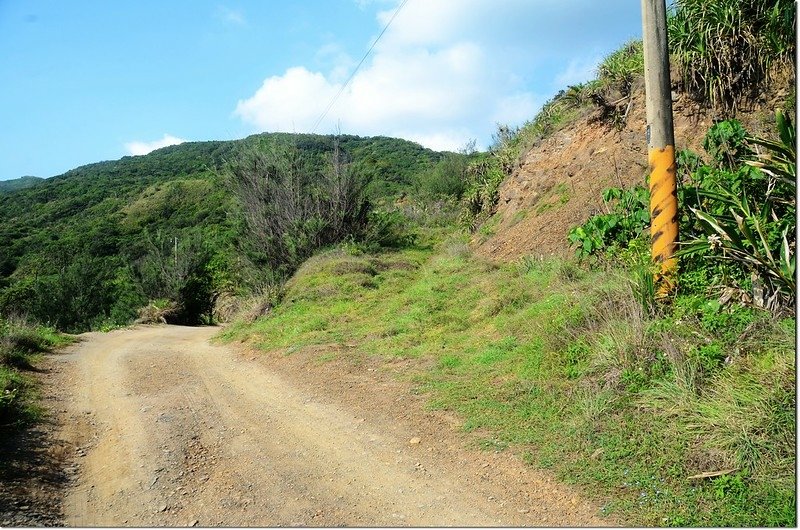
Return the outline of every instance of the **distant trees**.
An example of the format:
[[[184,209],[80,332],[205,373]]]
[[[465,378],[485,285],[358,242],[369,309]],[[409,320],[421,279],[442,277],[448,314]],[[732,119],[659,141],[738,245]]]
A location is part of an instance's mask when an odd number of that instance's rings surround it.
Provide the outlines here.
[[[154,235],[147,235],[148,251],[137,263],[135,267],[141,289],[149,300],[167,300],[175,302],[177,306],[174,318],[176,323],[195,325],[210,322],[214,304],[223,286],[219,260],[214,259],[221,249],[197,230],[183,233],[181,238],[159,232]]]
[[[420,191],[424,194],[435,197],[453,197],[460,200],[470,183],[468,173],[469,159],[465,154],[448,153],[429,171],[421,173],[418,178],[418,184]]]

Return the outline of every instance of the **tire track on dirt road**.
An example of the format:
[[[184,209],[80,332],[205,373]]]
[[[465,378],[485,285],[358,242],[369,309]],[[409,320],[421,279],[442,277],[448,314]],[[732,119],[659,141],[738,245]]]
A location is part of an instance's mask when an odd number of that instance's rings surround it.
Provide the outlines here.
[[[68,491],[64,506],[67,525],[83,526],[343,526],[596,526],[610,523],[595,516],[598,511],[566,488],[540,478],[520,462],[498,465],[496,477],[488,477],[480,452],[468,450],[450,425],[428,424],[430,444],[410,443],[409,435],[425,429],[402,418],[370,413],[382,400],[369,398],[371,392],[388,392],[387,387],[358,385],[365,392],[359,404],[320,397],[321,379],[309,385],[273,370],[260,361],[244,359],[234,347],[211,345],[209,340],[219,329],[157,326],[90,334],[52,361],[61,381],[62,438],[79,447],[80,472],[75,486]]]

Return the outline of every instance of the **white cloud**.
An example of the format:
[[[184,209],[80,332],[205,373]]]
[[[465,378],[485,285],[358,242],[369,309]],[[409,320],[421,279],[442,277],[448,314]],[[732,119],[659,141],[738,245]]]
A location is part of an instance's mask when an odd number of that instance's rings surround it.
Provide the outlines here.
[[[248,99],[239,101],[234,113],[246,121],[266,130],[290,132],[305,132],[310,131],[319,115],[323,112],[328,103],[340,88],[340,85],[332,84],[321,74],[312,72],[303,67],[292,67],[283,76],[274,76],[266,79],[256,93]]]
[[[465,147],[466,143],[470,140],[469,131],[465,129],[460,130],[444,131],[426,134],[414,132],[394,131],[392,135],[410,140],[437,151],[449,151],[456,152]]]
[[[617,16],[620,11],[640,9],[629,0],[610,0],[600,3],[593,0],[434,0],[408,2],[315,131],[328,134],[340,128],[343,133],[402,136],[434,148],[458,149],[473,137],[485,147],[497,123],[519,125],[534,117],[542,102],[552,95],[552,81],[576,83],[596,64],[597,40],[601,30],[597,20]],[[309,132],[351,72],[355,62],[333,42],[318,51],[316,61],[328,67],[316,72],[305,66],[295,66],[278,75],[269,76],[252,96],[239,101],[233,114],[261,131]],[[395,13],[398,2],[377,14],[375,37]],[[370,2],[362,0],[358,5],[365,9]],[[537,80],[543,89],[533,89]]]
[[[225,6],[219,6],[217,12],[220,19],[228,24],[232,24],[238,26],[247,26],[247,21],[243,13],[239,10],[232,9]]]
[[[167,146],[180,144],[186,142],[186,140],[165,133],[162,139],[149,142],[136,141],[130,142],[125,144],[125,149],[132,155],[144,155],[149,153],[154,150]]]
[[[586,57],[580,57],[572,59],[568,64],[566,68],[557,74],[554,81],[554,86],[559,89],[585,82],[595,78],[597,67],[604,58],[601,54],[596,53]]]

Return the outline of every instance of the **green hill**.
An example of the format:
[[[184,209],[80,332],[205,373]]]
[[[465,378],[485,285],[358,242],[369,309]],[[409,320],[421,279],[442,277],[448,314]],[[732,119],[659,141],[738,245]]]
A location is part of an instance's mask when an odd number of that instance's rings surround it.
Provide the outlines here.
[[[35,185],[44,180],[40,177],[30,176],[24,176],[19,178],[2,181],[0,181],[0,194],[7,193],[30,187]]]
[[[373,202],[410,188],[419,173],[431,168],[443,155],[404,140],[381,137],[298,135],[278,133],[254,135],[241,140],[193,142],[163,148],[146,155],[85,165],[11,194],[0,195],[0,312],[21,314],[73,331],[131,320],[137,308],[153,298],[172,298],[176,288],[174,276],[186,277],[194,255],[203,255],[206,263],[213,263],[215,282],[231,291],[244,288],[247,267],[242,267],[242,242],[243,218],[232,186],[227,181],[225,166],[242,153],[291,146],[300,153],[311,169],[323,167],[333,152],[335,141],[355,174],[369,184],[367,191]],[[235,269],[229,266],[232,261],[239,263]]]

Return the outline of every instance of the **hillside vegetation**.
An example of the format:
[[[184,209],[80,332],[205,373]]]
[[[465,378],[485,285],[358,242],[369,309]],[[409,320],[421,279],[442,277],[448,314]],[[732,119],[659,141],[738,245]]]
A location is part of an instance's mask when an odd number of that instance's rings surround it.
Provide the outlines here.
[[[43,179],[39,177],[29,176],[25,176],[15,179],[0,181],[0,193],[6,193],[30,187],[42,181]]]
[[[649,256],[649,192],[639,184],[646,176],[646,147],[643,140],[642,43],[628,43],[601,63],[596,80],[560,91],[531,122],[518,129],[499,126],[494,146],[467,163],[460,185],[439,190],[461,204],[458,222],[468,236],[441,219],[421,218],[416,242],[394,252],[368,253],[346,246],[315,256],[298,270],[267,317],[246,314],[223,334],[224,339],[246,341],[275,356],[317,352],[318,362],[381,360],[389,367],[405,366],[402,377],[435,408],[455,413],[476,442],[487,449],[513,451],[533,466],[549,469],[602,501],[602,511],[635,526],[792,526],[796,524],[795,452],[796,442],[795,304],[796,194],[795,108],[793,87],[795,10],[792,2],[715,2],[678,1],[670,22],[678,118],[682,256],[677,290],[666,300],[658,299]],[[518,244],[523,236],[529,245],[504,262],[494,249]],[[546,222],[571,207],[570,225]],[[608,150],[609,164],[597,164],[599,154]],[[560,171],[570,172],[565,181],[554,180]],[[730,77],[737,68],[748,75]]]
[[[132,321],[138,314],[190,323],[208,322],[223,309],[234,317],[220,338],[244,342],[275,357],[314,352],[320,361],[393,366],[412,391],[427,395],[429,406],[456,416],[475,443],[487,449],[512,451],[527,463],[578,485],[616,520],[635,526],[796,526],[796,152],[795,49],[796,8],[789,0],[677,0],[669,22],[676,103],[681,246],[677,288],[659,296],[649,255],[649,214],[642,102],[642,46],[629,42],[603,60],[595,80],[559,91],[531,121],[518,129],[500,126],[488,152],[436,153],[402,140],[302,135],[258,135],[239,142],[203,142],[165,148],[149,155],[90,165],[0,198],[0,316],[16,313],[63,330],[99,329]],[[6,360],[8,392],[21,368]]]
[[[318,180],[337,144],[345,164],[363,188],[364,199],[376,203],[389,194],[414,187],[417,174],[433,168],[442,155],[406,141],[387,138],[332,137],[309,135],[266,134],[228,142],[194,142],[160,149],[150,154],[84,166],[0,197],[0,315],[26,317],[66,331],[79,331],[126,324],[138,316],[136,311],[153,301],[178,321],[194,323],[207,318],[218,295],[247,293],[260,286],[265,267],[278,270],[283,264],[266,262],[250,244],[236,183],[231,180],[232,168],[245,152],[293,149],[312,182]]]

